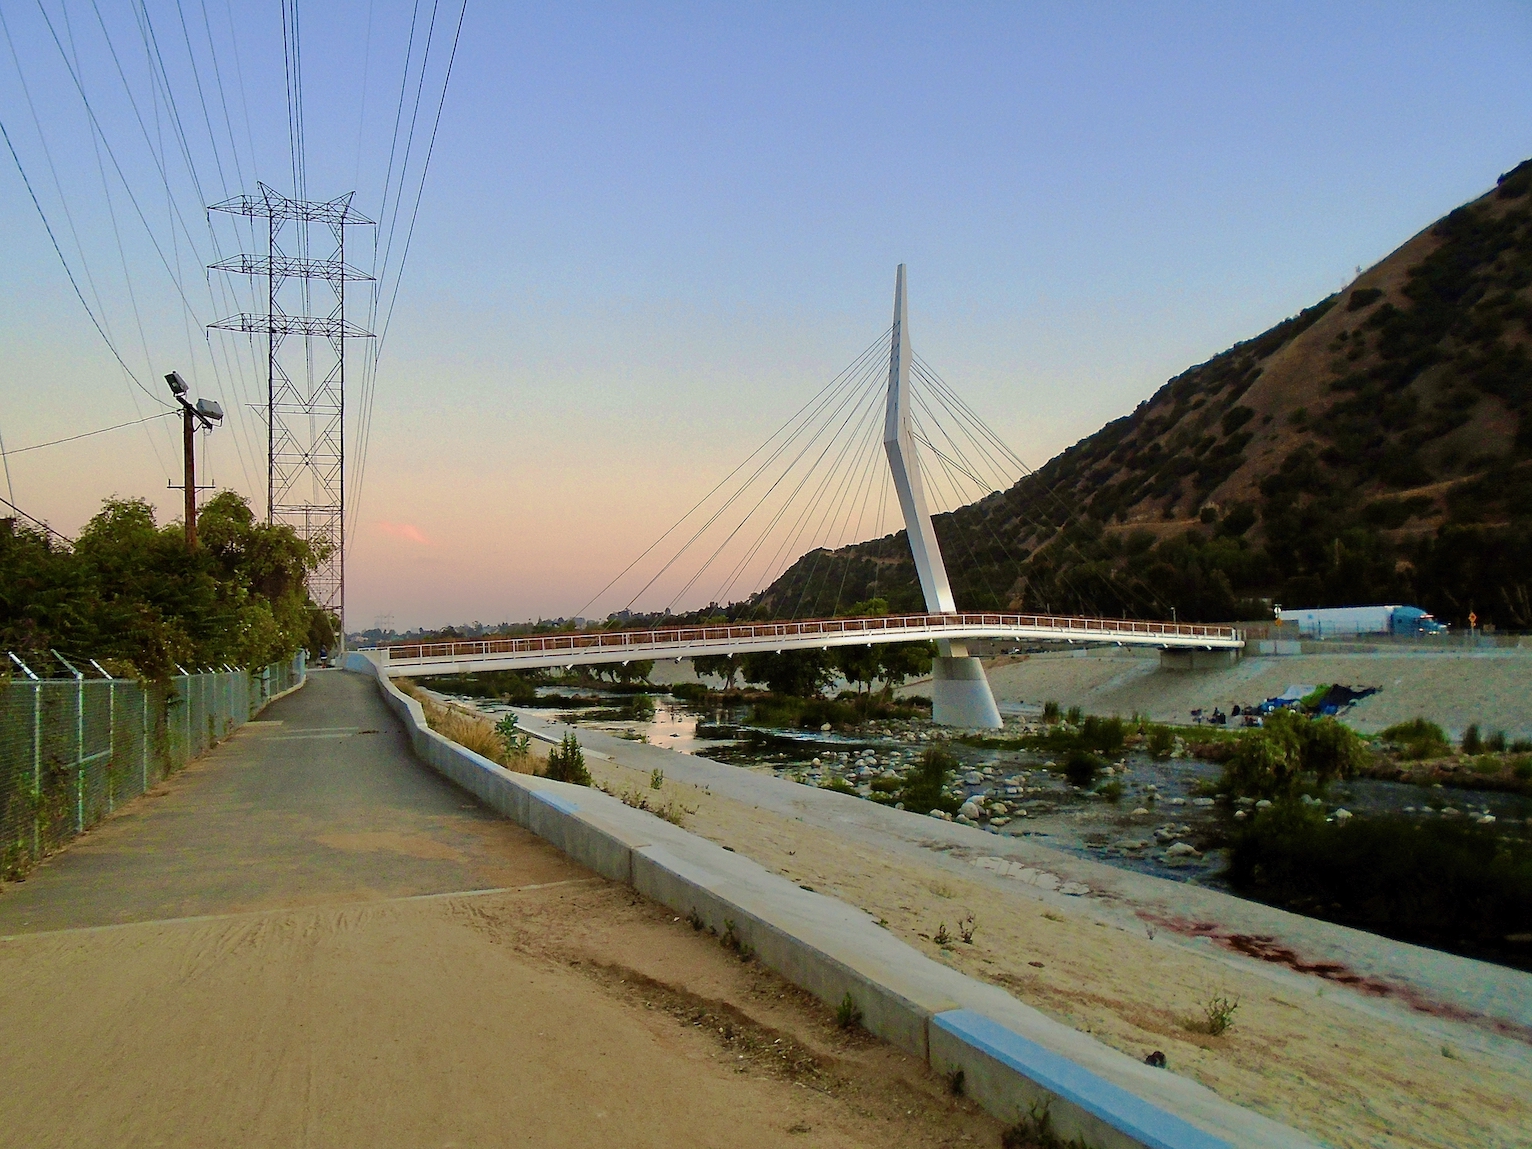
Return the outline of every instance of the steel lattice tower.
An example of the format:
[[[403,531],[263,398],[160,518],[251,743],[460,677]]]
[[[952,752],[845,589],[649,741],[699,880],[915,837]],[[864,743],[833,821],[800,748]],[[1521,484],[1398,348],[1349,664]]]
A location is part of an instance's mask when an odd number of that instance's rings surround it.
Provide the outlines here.
[[[294,200],[260,182],[259,194],[239,196],[213,205],[209,209],[266,221],[268,245],[266,255],[240,254],[211,265],[211,269],[267,280],[265,314],[239,314],[209,324],[210,328],[267,336],[268,523],[286,523],[321,551],[322,561],[309,580],[314,602],[338,618],[342,648],[345,630],[345,380],[347,339],[372,337],[372,333],[345,320],[346,282],[371,281],[374,277],[345,263],[345,228],[375,223],[351,207],[353,193],[325,202]],[[333,293],[334,305],[327,315],[310,315],[310,283],[322,279]],[[310,228],[328,228],[335,247],[329,259],[310,259]],[[288,371],[280,353],[288,336],[300,337],[303,348],[303,369]],[[285,289],[300,296],[299,314],[284,310],[279,300]],[[283,250],[284,241],[298,250],[294,257]],[[316,369],[316,344],[322,357]]]

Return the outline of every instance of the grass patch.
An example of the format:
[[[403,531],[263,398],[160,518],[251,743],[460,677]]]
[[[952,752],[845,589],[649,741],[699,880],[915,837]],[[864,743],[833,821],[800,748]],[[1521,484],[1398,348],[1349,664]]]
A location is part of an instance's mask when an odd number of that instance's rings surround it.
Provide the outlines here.
[[[421,705],[428,726],[444,737],[503,767],[520,773],[537,774],[536,764],[524,736],[518,736],[488,719],[460,706],[439,703],[409,679],[395,679],[392,684]]]

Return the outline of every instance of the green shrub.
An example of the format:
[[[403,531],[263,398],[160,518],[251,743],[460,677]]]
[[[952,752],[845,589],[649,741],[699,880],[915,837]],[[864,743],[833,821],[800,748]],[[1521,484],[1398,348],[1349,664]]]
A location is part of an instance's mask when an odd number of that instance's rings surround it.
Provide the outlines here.
[[[1475,723],[1468,726],[1463,733],[1460,743],[1461,748],[1464,753],[1470,755],[1479,753],[1483,747],[1479,725]]]
[[[1380,737],[1389,742],[1395,743],[1403,747],[1407,758],[1417,760],[1448,755],[1452,750],[1445,734],[1440,726],[1421,717],[1406,722],[1397,724],[1382,731]]]
[[[1097,788],[1097,793],[1109,801],[1114,803],[1119,802],[1124,791],[1121,781],[1114,779]]]
[[[1169,727],[1162,725],[1154,725],[1149,728],[1146,736],[1145,749],[1154,758],[1163,760],[1169,757],[1174,750],[1175,742],[1175,734]]]
[[[1351,292],[1346,309],[1349,313],[1364,309],[1383,296],[1383,292],[1378,288],[1357,288]]]
[[[1461,820],[1421,820],[1400,816],[1358,818],[1343,826],[1326,823],[1318,807],[1284,800],[1233,833],[1226,876],[1235,890],[1263,901],[1404,940],[1473,955],[1486,955],[1526,968],[1532,965],[1532,955],[1505,942],[1506,935],[1523,932],[1532,916],[1532,843],[1503,836],[1503,831]]]
[[[592,785],[592,779],[585,762],[583,752],[573,732],[564,735],[559,745],[550,750],[547,760],[546,775],[549,779],[585,786]]]
[[[1060,705],[1057,701],[1049,700],[1044,703],[1042,711],[1042,718],[1045,724],[1055,724],[1060,720],[1061,712]]]
[[[1065,716],[1067,722],[1073,726],[1080,726],[1083,720],[1083,711],[1081,707],[1077,705],[1069,708]]]
[[[907,809],[923,814],[935,809],[955,814],[962,804],[945,793],[945,789],[958,765],[957,759],[947,747],[934,745],[927,748],[921,759],[906,775],[897,796]]]
[[[1081,746],[1108,756],[1120,753],[1125,743],[1126,729],[1122,720],[1116,717],[1102,718],[1087,715],[1081,725],[1079,738]]]
[[[1234,753],[1225,765],[1221,788],[1232,793],[1273,798],[1295,794],[1308,777],[1322,787],[1334,780],[1350,777],[1366,762],[1367,752],[1360,736],[1332,718],[1310,719],[1288,710],[1270,715],[1262,728],[1242,733]]]
[[[1484,742],[1484,749],[1489,752],[1502,753],[1507,749],[1507,737],[1503,731],[1494,731]]]
[[[1106,764],[1097,756],[1085,749],[1074,749],[1067,754],[1063,766],[1064,774],[1071,784],[1081,788],[1089,787],[1094,781],[1099,771]]]
[[[655,714],[655,706],[651,697],[646,693],[641,693],[633,697],[626,709],[634,721],[647,721],[652,720]]]
[[[1532,740],[1524,739],[1517,739],[1511,743],[1510,750],[1514,753],[1523,753],[1532,752]]]
[[[840,777],[831,775],[825,778],[819,787],[833,792],[855,796],[859,796],[858,790],[853,786]]]
[[[676,683],[669,688],[672,696],[689,702],[699,702],[705,699],[709,692],[707,687],[699,682]]]

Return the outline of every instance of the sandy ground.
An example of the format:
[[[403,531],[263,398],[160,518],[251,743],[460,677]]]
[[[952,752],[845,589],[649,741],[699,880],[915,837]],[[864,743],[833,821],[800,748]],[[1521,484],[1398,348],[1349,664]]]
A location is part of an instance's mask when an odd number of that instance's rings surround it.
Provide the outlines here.
[[[0,1146],[767,1146],[998,1145],[999,1127],[917,1063],[877,1041],[838,1030],[827,1009],[663,910],[575,866],[544,842],[481,809],[406,755],[401,733],[365,678],[324,674],[200,762],[0,895]]]
[[[1532,1051],[1525,1043],[1360,995],[1329,977],[1234,957],[1212,944],[1189,944],[1128,915],[1102,917],[1085,899],[1062,897],[1027,873],[980,871],[963,850],[932,842],[926,851],[878,846],[842,817],[821,817],[818,801],[801,804],[801,817],[730,796],[728,778],[716,767],[706,788],[677,780],[687,770],[685,756],[673,755],[660,798],[677,798],[688,811],[686,826],[798,882],[861,907],[932,957],[1011,991],[1017,998],[1138,1058],[1157,1048],[1167,1054],[1171,1070],[1196,1078],[1225,1096],[1335,1146],[1525,1146],[1532,1143]],[[581,739],[604,756],[590,755],[592,773],[611,787],[644,792],[658,749],[582,732]],[[1216,1039],[1193,1027],[1202,1005],[1217,993],[1239,1000],[1234,1027]],[[973,943],[939,946],[932,940],[943,923],[955,937],[958,922],[971,914],[977,925]]]
[[[1100,715],[1139,713],[1161,722],[1190,723],[1190,710],[1252,704],[1282,693],[1289,685],[1332,683],[1383,688],[1348,711],[1344,720],[1366,734],[1421,715],[1439,724],[1456,739],[1470,723],[1478,723],[1484,731],[1503,730],[1512,738],[1532,738],[1532,650],[1505,649],[1474,652],[1333,654],[1248,658],[1225,670],[1161,671],[1156,657],[1132,653],[1050,654],[995,660],[988,673],[999,703],[1039,703],[1050,699]]]

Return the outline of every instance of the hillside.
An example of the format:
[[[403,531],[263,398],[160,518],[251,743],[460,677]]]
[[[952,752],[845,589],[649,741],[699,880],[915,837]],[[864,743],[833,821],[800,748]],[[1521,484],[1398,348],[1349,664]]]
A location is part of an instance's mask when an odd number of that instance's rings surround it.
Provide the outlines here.
[[[1171,380],[1133,412],[1079,442],[1009,489],[935,519],[960,608],[1071,611],[1212,620],[1269,616],[1272,601],[1292,606],[1385,601],[1417,602],[1447,621],[1463,623],[1469,611],[1504,628],[1532,628],[1532,169],[1531,159],[1501,177],[1495,189],[1418,234],[1343,291]],[[885,597],[895,609],[922,609],[903,532],[854,546],[806,554],[748,605],[758,614],[806,616],[828,614],[862,598]]]

